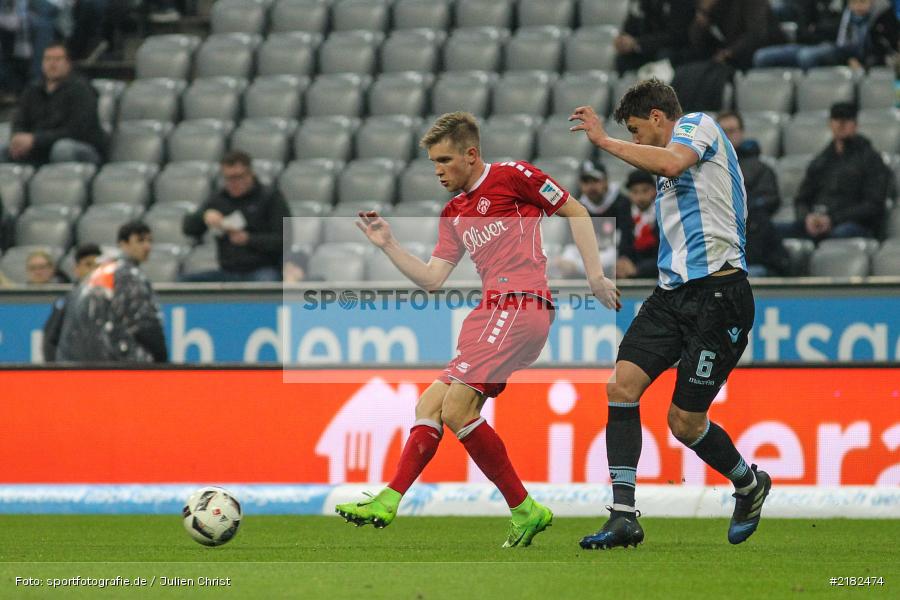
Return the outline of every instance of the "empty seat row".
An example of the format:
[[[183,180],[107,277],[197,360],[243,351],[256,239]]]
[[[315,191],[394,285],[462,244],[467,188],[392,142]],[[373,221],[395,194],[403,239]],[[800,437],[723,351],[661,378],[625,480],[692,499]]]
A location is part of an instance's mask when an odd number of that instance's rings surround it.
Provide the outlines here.
[[[844,101],[857,102],[862,109],[877,109],[893,107],[896,101],[893,73],[886,70],[874,69],[867,75],[860,77],[858,73],[846,67],[814,68],[805,73],[797,69],[755,69],[735,75],[735,104],[738,109],[744,111],[769,111],[784,112],[826,110],[835,102]]]

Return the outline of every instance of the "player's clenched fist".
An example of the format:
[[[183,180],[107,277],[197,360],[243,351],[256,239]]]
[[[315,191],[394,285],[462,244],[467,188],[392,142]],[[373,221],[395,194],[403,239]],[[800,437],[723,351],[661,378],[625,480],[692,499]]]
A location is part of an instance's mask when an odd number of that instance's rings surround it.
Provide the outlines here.
[[[608,136],[604,128],[602,119],[598,116],[593,108],[589,106],[582,106],[577,108],[569,118],[569,121],[580,121],[580,123],[570,128],[570,131],[583,131],[587,134],[588,138],[593,144],[597,145]]]

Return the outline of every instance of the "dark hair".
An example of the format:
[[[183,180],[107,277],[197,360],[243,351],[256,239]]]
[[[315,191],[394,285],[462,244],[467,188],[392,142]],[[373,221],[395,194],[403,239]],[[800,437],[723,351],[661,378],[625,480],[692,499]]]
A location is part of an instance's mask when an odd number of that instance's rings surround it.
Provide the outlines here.
[[[674,89],[656,78],[639,82],[628,89],[620,100],[613,116],[618,123],[623,124],[631,117],[645,119],[649,118],[651,110],[656,109],[661,110],[670,121],[681,117],[683,112]]]
[[[97,244],[91,243],[86,243],[77,247],[74,256],[75,263],[89,256],[100,256],[102,253],[100,248]]]
[[[656,187],[656,181],[653,175],[647,171],[639,170],[632,170],[629,174],[626,181],[625,187],[629,189],[633,186],[639,184],[647,184]]]
[[[61,48],[65,53],[67,60],[71,61],[71,57],[68,46],[63,42],[59,41],[52,42],[44,48],[44,52],[50,49]]]
[[[735,118],[738,122],[739,128],[744,131],[744,122],[742,117],[740,113],[736,111],[725,110],[720,112],[717,117],[717,122],[721,122],[724,118]]]
[[[145,223],[135,219],[124,224],[119,228],[117,236],[117,242],[128,242],[133,235],[143,236],[148,235],[151,233],[150,227]]]
[[[220,161],[220,165],[225,166],[241,165],[248,168],[252,168],[252,159],[246,152],[239,150],[231,150],[222,157]]]
[[[858,109],[856,104],[851,102],[837,102],[832,105],[830,109],[830,119],[835,120],[846,120],[857,121]]]

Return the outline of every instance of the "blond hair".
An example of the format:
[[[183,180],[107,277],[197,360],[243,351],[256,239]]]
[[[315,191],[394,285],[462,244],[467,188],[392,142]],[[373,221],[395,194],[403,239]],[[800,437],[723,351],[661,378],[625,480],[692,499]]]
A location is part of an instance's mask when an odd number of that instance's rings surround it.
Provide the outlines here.
[[[441,115],[421,139],[420,146],[426,149],[447,139],[452,143],[460,154],[464,154],[468,148],[474,147],[480,151],[480,133],[476,118],[471,113],[458,111]]]

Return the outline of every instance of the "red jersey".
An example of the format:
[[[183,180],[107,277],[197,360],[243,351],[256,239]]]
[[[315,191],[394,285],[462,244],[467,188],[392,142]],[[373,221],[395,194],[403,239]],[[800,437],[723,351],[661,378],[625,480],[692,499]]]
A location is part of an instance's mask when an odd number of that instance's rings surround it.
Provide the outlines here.
[[[532,165],[522,161],[510,161],[485,165],[485,171],[470,191],[461,193],[450,200],[441,213],[438,241],[432,255],[456,265],[465,252],[469,253],[481,278],[485,300],[508,292],[530,292],[551,300],[546,274],[546,258],[542,249],[540,222],[543,215],[552,215],[569,199],[569,193],[548,176]]]

